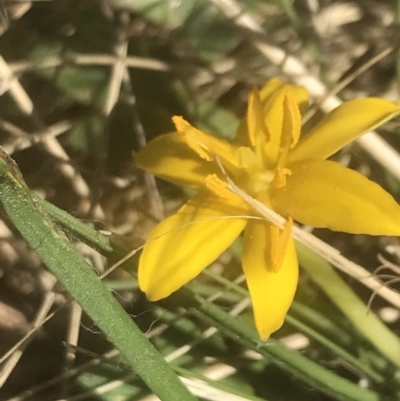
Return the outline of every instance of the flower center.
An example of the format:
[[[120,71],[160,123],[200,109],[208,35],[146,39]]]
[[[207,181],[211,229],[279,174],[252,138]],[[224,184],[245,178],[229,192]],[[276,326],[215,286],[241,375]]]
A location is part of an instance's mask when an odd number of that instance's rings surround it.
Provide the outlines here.
[[[299,139],[301,126],[301,116],[296,102],[289,92],[285,94],[283,102],[283,116],[279,147],[279,154],[273,166],[266,162],[267,158],[264,151],[264,144],[270,144],[270,134],[267,129],[262,111],[262,105],[258,92],[254,89],[249,98],[249,104],[247,116],[247,124],[250,147],[243,146],[238,148],[235,153],[236,164],[239,168],[237,173],[234,178],[238,184],[249,193],[252,197],[266,196],[272,184],[275,188],[281,188],[285,186],[287,176],[291,175],[291,171],[285,167],[289,152],[297,143]]]
[[[237,149],[236,156],[237,162],[239,169],[233,180],[250,195],[254,197],[263,192],[267,193],[275,175],[275,171],[266,168],[263,162],[261,153],[257,155],[250,147],[241,147]]]

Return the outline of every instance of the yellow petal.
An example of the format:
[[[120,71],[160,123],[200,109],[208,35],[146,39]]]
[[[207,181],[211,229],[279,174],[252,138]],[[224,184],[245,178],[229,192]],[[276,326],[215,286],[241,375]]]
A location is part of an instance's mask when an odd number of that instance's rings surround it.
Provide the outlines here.
[[[308,103],[308,93],[302,86],[289,85],[284,83],[278,79],[271,79],[260,91],[260,95],[262,106],[262,112],[270,139],[270,142],[265,141],[263,149],[266,165],[273,166],[278,158],[280,145],[284,114],[283,108],[284,98],[287,93],[290,92],[290,96],[294,99],[298,106],[300,111],[304,112]],[[235,146],[251,146],[246,118],[243,118],[239,125],[234,142]],[[253,114],[257,114],[255,111]]]
[[[305,137],[300,140],[297,146],[293,149],[289,155],[289,162],[293,162],[308,159],[325,159],[333,154],[350,142],[365,133],[376,128],[396,115],[400,112],[399,105],[388,100],[376,98],[366,98],[353,100],[344,103],[324,117],[321,122],[314,127]]]
[[[260,90],[260,96],[262,101],[264,101],[270,97],[274,92],[280,89],[287,84],[285,84],[285,83],[278,78],[271,78]]]
[[[281,327],[285,316],[292,302],[295,292],[298,280],[298,266],[297,257],[294,245],[294,241],[290,238],[286,247],[281,268],[276,273],[270,263],[269,250],[271,246],[270,229],[270,223],[258,220],[250,220],[245,230],[244,245],[242,259],[244,272],[246,276],[247,282],[253,305],[255,323],[261,340],[266,340],[270,335]]]
[[[260,96],[262,101],[264,102],[270,97],[272,93],[278,90],[283,88],[285,90],[290,89],[291,94],[295,99],[301,113],[302,114],[305,112],[308,106],[308,92],[304,87],[300,86],[293,85],[289,85],[277,78],[272,78],[260,91]]]
[[[141,150],[133,155],[138,167],[152,174],[181,186],[198,189],[204,187],[204,180],[207,175],[221,172],[215,163],[208,162],[199,157],[193,150],[188,147],[181,137],[179,133],[175,132],[169,134],[161,135],[150,142]]]
[[[286,177],[286,186],[279,189],[271,187],[271,196],[273,208],[283,215],[290,216],[302,223],[307,225],[358,234],[383,235],[400,235],[400,207],[389,193],[376,184],[357,172],[344,167],[335,162],[322,160],[312,160],[294,163],[288,166],[293,173]]]
[[[155,301],[166,297],[195,277],[231,245],[245,227],[247,220],[243,218],[229,218],[229,216],[241,216],[249,214],[247,208],[227,203],[222,199],[209,196],[208,192],[201,192],[186,203],[176,214],[164,220],[152,231],[144,248],[139,263],[138,277],[140,287],[151,301]]]

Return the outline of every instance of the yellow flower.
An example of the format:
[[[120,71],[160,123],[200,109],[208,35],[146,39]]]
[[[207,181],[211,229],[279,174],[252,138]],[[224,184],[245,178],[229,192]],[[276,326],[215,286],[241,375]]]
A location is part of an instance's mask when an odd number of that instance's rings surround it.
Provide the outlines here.
[[[244,241],[242,259],[243,268],[252,300],[256,327],[263,341],[280,328],[293,299],[298,279],[298,264],[294,243],[290,235],[293,219],[307,225],[358,234],[385,235],[400,235],[400,207],[391,196],[379,186],[358,173],[326,159],[355,138],[387,121],[400,112],[400,106],[390,101],[376,98],[357,99],[345,103],[330,113],[304,137],[300,138],[301,113],[307,107],[308,97],[305,88],[285,84],[274,78],[259,91],[253,90],[250,95],[246,117],[241,121],[233,144],[197,130],[181,117],[173,117],[177,132],[157,137],[134,156],[139,167],[166,180],[199,191],[177,213],[159,223],[152,232],[140,258],[139,269],[139,285],[150,300],[155,301],[168,296],[195,277],[208,265],[218,258],[244,230]],[[226,175],[241,189],[287,218],[287,224],[283,230],[261,219],[249,219],[244,216],[257,215],[242,199],[227,188]]]

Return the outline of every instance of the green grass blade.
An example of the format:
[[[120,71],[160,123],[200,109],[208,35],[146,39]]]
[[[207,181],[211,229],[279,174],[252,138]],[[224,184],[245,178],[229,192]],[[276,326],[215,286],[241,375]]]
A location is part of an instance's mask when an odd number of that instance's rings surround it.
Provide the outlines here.
[[[384,380],[383,376],[373,370],[363,361],[358,360],[354,355],[349,352],[330,338],[325,336],[305,321],[304,316],[299,315],[304,319],[297,318],[290,312],[297,309],[304,312],[306,308],[302,305],[296,302],[293,302],[291,309],[286,316],[285,321],[295,327],[310,338],[316,341],[325,347],[338,357],[342,359],[357,369],[376,383],[382,383]],[[247,290],[208,270],[206,274],[222,284],[223,284],[227,290],[229,288],[246,297],[250,296]],[[330,334],[335,334],[341,336],[345,335],[342,330],[340,330],[331,322],[319,313],[315,311],[308,310],[309,315],[312,311],[314,314],[313,318],[318,320],[318,323],[325,323],[325,326],[328,326]],[[196,293],[203,295],[203,293],[197,289],[199,285],[196,285]],[[206,294],[207,296],[217,291],[214,287],[210,293]],[[240,297],[236,297],[235,302],[239,301]],[[202,289],[205,289],[204,284]]]
[[[74,249],[60,230],[55,226],[40,206],[31,196],[16,165],[1,148],[0,151],[0,200],[7,214],[13,223],[32,248],[36,250],[44,262],[66,289],[76,300],[118,350],[126,361],[156,395],[164,401],[191,401],[197,400],[180,381],[176,375],[158,352],[117,302],[84,259]]]
[[[76,236],[80,240],[99,252],[106,255],[110,255],[113,251],[108,238],[97,231],[93,228],[61,209],[40,197],[35,195],[35,199],[41,207],[54,222],[70,233]]]
[[[362,388],[355,384],[337,375],[320,365],[314,362],[295,351],[288,349],[277,341],[272,339],[269,340],[267,345],[260,347],[256,339],[257,337],[255,330],[245,325],[238,319],[232,316],[203,298],[185,288],[183,288],[172,296],[177,304],[183,305],[190,308],[194,314],[211,325],[217,328],[220,332],[238,342],[244,346],[255,351],[268,358],[271,358],[278,366],[302,380],[312,387],[332,396],[339,400],[354,401],[377,401],[381,398],[378,394],[368,389]]]
[[[396,366],[400,368],[400,339],[374,314],[345,282],[329,264],[327,261],[300,243],[296,243],[296,248],[298,252],[300,263],[313,279],[336,305],[348,318],[363,336],[367,339],[390,361]]]

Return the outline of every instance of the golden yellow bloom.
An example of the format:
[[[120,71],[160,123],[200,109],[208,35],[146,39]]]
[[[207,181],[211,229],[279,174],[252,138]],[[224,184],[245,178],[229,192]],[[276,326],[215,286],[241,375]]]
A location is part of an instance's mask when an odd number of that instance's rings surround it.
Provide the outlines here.
[[[345,103],[330,113],[306,135],[300,138],[301,114],[307,106],[308,96],[305,88],[285,84],[274,78],[259,91],[253,90],[250,95],[246,117],[241,121],[233,144],[197,130],[181,117],[173,117],[177,132],[159,136],[134,156],[138,166],[168,181],[198,190],[197,194],[186,203],[179,211],[156,226],[143,250],[139,265],[139,285],[149,299],[155,301],[166,297],[196,276],[230,246],[244,229],[242,263],[252,300],[256,327],[262,340],[267,339],[271,333],[280,328],[293,299],[298,279],[298,264],[294,243],[290,235],[293,219],[305,224],[340,231],[378,235],[400,235],[400,208],[393,198],[379,186],[358,173],[326,159],[355,138],[387,121],[400,112],[400,106],[390,101],[376,98],[358,99]],[[287,218],[287,225],[283,230],[263,220],[245,218],[249,215],[258,216],[240,197],[229,190],[219,163],[233,182],[247,193]]]

